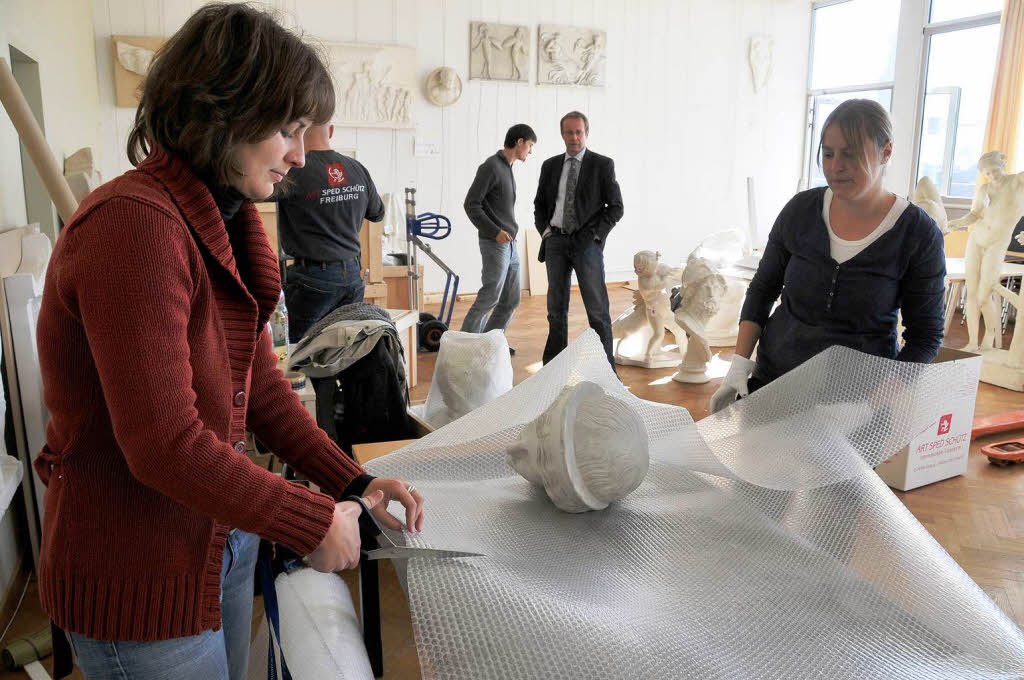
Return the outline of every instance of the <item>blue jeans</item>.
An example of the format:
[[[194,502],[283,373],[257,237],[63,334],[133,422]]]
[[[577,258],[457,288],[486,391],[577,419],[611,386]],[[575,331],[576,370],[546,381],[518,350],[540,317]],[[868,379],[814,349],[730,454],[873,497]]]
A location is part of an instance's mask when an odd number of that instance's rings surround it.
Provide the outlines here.
[[[482,284],[477,296],[466,316],[461,329],[464,332],[482,333],[495,329],[505,330],[510,323],[513,315],[520,303],[521,296],[519,260],[515,240],[502,244],[493,239],[479,239],[479,245],[482,261]]]
[[[339,306],[363,301],[364,287],[359,256],[347,260],[320,265],[292,263],[287,269],[285,282],[283,287],[288,314],[289,343],[297,343],[310,327]]]
[[[568,312],[572,271],[575,271],[590,327],[597,332],[605,349],[607,357],[613,368],[611,321],[609,311],[609,302],[605,279],[603,244],[595,241],[592,230],[583,228],[570,235],[553,233],[548,236],[545,246],[545,261],[548,279],[547,312],[549,331],[543,354],[543,363],[547,364],[568,345]]]
[[[237,530],[229,535],[224,554],[221,578],[222,627],[217,631],[207,630],[197,635],[151,642],[103,641],[68,632],[68,636],[78,665],[87,680],[246,680],[247,673],[252,613],[254,572],[260,538],[252,534]]]

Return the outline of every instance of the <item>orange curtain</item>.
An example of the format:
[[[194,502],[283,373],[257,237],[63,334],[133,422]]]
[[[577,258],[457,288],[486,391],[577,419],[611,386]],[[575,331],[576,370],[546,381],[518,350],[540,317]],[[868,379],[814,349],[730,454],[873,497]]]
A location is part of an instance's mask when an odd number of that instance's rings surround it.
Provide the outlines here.
[[[998,150],[1006,154],[1007,172],[1019,172],[1022,159],[1017,157],[1021,132],[1022,99],[1024,95],[1024,0],[1006,0],[1001,19],[1000,42],[984,146],[985,152]]]

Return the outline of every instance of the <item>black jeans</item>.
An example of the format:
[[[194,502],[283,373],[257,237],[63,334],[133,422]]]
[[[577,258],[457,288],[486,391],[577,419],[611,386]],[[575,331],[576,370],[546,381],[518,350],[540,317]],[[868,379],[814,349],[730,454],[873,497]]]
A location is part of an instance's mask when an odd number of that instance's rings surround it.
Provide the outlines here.
[[[613,367],[611,322],[609,312],[609,302],[605,279],[603,244],[594,240],[593,232],[589,229],[581,229],[570,235],[554,233],[548,236],[545,248],[545,262],[548,276],[547,313],[549,332],[543,355],[543,363],[547,364],[568,345],[568,312],[572,271],[575,271],[590,326],[597,332],[605,349],[607,357]]]
[[[343,305],[363,301],[364,285],[362,281],[360,258],[355,257],[347,260],[320,265],[314,264],[294,264],[287,267],[286,281],[283,287],[288,314],[289,343],[297,343],[310,327],[333,310]]]

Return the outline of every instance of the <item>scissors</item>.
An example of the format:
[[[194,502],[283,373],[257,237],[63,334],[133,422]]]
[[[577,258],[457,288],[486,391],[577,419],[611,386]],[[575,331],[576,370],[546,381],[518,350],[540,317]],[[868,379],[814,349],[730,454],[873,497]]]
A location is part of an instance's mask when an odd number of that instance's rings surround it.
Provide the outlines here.
[[[359,503],[363,510],[358,520],[362,546],[361,553],[369,560],[392,559],[405,559],[413,557],[434,557],[447,558],[484,556],[479,553],[442,549],[396,545],[390,538],[372,513],[362,497],[351,495],[343,500]],[[385,544],[377,549],[367,550],[364,546],[371,545],[379,535]]]

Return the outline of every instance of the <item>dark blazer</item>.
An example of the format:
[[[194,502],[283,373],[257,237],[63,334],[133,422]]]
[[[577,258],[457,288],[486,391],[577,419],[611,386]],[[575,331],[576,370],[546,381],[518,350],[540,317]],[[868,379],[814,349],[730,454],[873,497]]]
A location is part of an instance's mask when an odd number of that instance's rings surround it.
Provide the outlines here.
[[[624,213],[621,191],[615,177],[614,163],[612,159],[587,149],[583,157],[576,186],[575,206],[581,230],[590,230],[595,238],[603,243],[608,234]],[[541,168],[539,184],[534,203],[535,226],[542,235],[550,225],[558,194],[558,187],[565,156],[564,152],[544,161]],[[538,260],[544,262],[545,242],[541,243]]]

